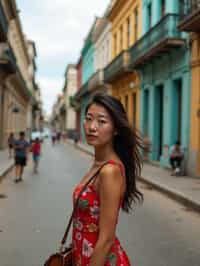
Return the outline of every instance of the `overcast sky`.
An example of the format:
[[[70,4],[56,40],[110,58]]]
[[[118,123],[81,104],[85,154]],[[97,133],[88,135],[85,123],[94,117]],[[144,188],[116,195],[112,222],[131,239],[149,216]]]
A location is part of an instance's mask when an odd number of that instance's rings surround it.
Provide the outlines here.
[[[64,82],[64,75],[65,69],[68,63],[76,63],[80,54],[84,39],[86,36],[94,20],[95,16],[101,16],[104,12],[110,1],[110,0],[47,0],[17,0],[18,9],[20,10],[20,15],[22,22],[24,32],[28,38],[36,42],[37,56],[37,80],[42,90],[42,97],[45,111],[50,114],[52,106],[55,101],[56,97],[62,90]]]

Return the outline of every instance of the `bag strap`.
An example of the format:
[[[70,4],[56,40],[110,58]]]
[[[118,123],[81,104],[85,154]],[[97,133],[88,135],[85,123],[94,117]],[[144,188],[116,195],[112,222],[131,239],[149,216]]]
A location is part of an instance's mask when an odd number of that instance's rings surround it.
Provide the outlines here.
[[[98,175],[101,170],[108,162],[105,162],[97,171],[87,182],[83,187],[79,194],[78,195],[76,202],[75,202],[73,210],[67,226],[67,228],[65,232],[64,236],[61,242],[62,247],[64,245],[65,245],[70,229],[72,224],[73,218],[78,206],[78,204],[80,197],[87,187],[92,180]]]

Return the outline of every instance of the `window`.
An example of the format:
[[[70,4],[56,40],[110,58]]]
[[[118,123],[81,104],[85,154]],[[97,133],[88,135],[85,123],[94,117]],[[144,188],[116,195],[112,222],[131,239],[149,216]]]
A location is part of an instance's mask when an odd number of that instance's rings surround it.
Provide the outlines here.
[[[152,4],[150,3],[147,8],[148,23],[148,29],[150,29],[152,25]]]
[[[161,17],[163,17],[165,15],[166,11],[166,1],[165,0],[161,0]]]
[[[120,53],[123,48],[123,26],[121,26],[120,29],[120,51],[119,51]]]
[[[130,19],[128,16],[127,21],[127,48],[129,48],[130,44],[131,29],[130,24]]]
[[[134,37],[135,43],[137,41],[138,37],[138,8],[136,8],[134,12],[134,16],[135,20],[134,21]]]

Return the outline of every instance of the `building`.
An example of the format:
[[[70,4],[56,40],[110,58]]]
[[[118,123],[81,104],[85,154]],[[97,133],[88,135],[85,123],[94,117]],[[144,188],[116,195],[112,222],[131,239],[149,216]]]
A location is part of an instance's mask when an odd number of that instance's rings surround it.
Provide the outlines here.
[[[77,91],[77,72],[76,65],[72,64],[69,64],[67,67],[65,74],[65,78],[64,97],[64,103],[66,107],[66,114],[65,119],[66,117],[65,126],[65,130],[67,131],[68,135],[68,137],[73,137],[73,134],[76,129],[76,113],[72,105],[72,100],[74,95]]]
[[[0,66],[1,71],[0,78],[0,95],[1,99],[0,104],[0,148],[5,148],[7,145],[7,139],[10,132],[18,133],[20,130],[28,131],[27,124],[27,117],[28,111],[33,100],[32,91],[31,93],[29,70],[30,61],[25,38],[23,33],[18,11],[17,10],[16,2],[13,0],[2,0],[0,3],[0,22],[1,26],[0,29],[1,33]]]
[[[190,139],[189,156],[188,171],[190,175],[196,176],[200,176],[200,1],[196,0],[191,1],[185,0],[186,1],[181,1],[180,6],[180,11],[181,19],[179,25],[179,29],[186,32],[190,33],[191,53],[191,58],[190,62],[191,70],[191,113],[190,117],[191,123],[188,125],[190,130]]]
[[[89,91],[101,90],[103,89],[107,91],[109,91],[109,87],[106,83],[105,85],[104,76],[104,69],[111,61],[111,25],[107,17],[110,8],[109,6],[103,17],[99,19],[98,25],[97,25],[95,30],[93,33],[92,39],[94,44],[94,73],[90,79],[88,85]]]
[[[40,89],[36,82],[36,73],[37,69],[36,62],[37,53],[35,44],[32,40],[27,40],[26,42],[28,53],[30,59],[29,70],[28,68],[29,80],[29,86],[32,96],[31,103],[29,106],[27,123],[27,127],[30,133],[33,130],[41,130],[40,122],[42,114],[42,109],[41,94]]]
[[[137,72],[129,68],[129,48],[138,41],[141,35],[142,22],[141,17],[142,6],[142,2],[138,0],[133,1],[131,0],[124,1],[120,0],[115,0],[117,1],[112,1],[110,9],[107,16],[111,24],[111,35],[112,41],[111,56],[112,60],[110,64],[105,67],[104,72],[104,79],[106,83],[111,85],[111,91],[112,95],[120,100],[123,104],[127,112],[130,124],[138,128],[140,116],[139,112],[140,108],[140,78]]]
[[[179,5],[180,1],[162,0],[142,0],[142,29],[143,33],[141,38],[130,49],[130,68],[137,71],[141,74],[141,109],[140,127],[143,135],[149,139],[151,143],[151,147],[150,160],[157,161],[163,166],[169,166],[169,147],[178,140],[181,141],[185,151],[187,161],[189,143],[190,123],[190,67],[189,65],[190,51],[188,47],[188,35],[178,30],[179,17]]]
[[[62,106],[64,98],[63,95],[58,95],[58,96],[55,103],[54,102],[51,118],[51,125],[54,131],[55,129],[57,133],[58,132],[61,132],[63,128],[64,125],[65,127],[65,122],[63,126],[62,116],[60,116],[60,113]]]
[[[75,101],[73,106],[76,112],[76,130],[79,136],[81,136],[81,115],[80,104],[78,103],[75,104]],[[79,92],[81,88],[82,82],[82,57],[80,57],[76,66],[77,74],[77,92]]]
[[[95,71],[95,56],[94,51],[95,53],[95,47],[93,41],[93,34],[99,22],[99,18],[96,18],[85,40],[84,45],[81,52],[82,64],[82,68],[81,66],[82,72],[82,82],[80,90],[75,94],[75,98],[76,102],[80,104],[80,115],[81,133],[80,137],[82,141],[85,141],[84,132],[82,127],[85,115],[85,109],[89,100],[91,95],[91,91],[90,91],[88,86],[90,78],[92,77]]]

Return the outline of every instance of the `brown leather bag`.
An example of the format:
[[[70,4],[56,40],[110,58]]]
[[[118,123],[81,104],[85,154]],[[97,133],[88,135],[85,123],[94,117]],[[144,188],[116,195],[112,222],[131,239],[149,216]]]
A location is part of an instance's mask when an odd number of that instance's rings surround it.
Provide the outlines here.
[[[45,266],[73,266],[73,255],[72,257],[73,250],[72,245],[66,246],[68,247],[63,248],[66,242],[72,223],[74,215],[76,211],[78,206],[78,202],[82,193],[84,192],[86,188],[89,184],[99,173],[103,167],[103,166],[107,164],[107,162],[103,164],[97,171],[88,181],[80,192],[75,203],[68,225],[63,238],[61,242],[61,246],[60,251],[51,255],[47,260],[44,265]]]

